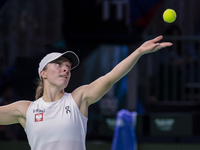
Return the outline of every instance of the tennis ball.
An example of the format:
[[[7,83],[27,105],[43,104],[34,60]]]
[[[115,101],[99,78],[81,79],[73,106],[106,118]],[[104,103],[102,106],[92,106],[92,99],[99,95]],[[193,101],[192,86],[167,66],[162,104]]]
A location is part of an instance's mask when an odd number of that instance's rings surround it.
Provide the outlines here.
[[[176,12],[172,9],[166,9],[163,14],[163,18],[165,22],[170,23],[174,22],[176,19]]]

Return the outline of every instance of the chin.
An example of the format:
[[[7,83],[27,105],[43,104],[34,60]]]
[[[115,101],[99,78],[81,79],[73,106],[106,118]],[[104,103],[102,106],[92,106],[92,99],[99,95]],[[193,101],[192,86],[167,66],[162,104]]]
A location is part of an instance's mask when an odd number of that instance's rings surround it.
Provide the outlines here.
[[[63,88],[66,88],[68,85],[69,81],[67,80],[64,80],[60,81],[59,85]]]
[[[68,86],[68,82],[64,84],[63,87],[66,88]]]

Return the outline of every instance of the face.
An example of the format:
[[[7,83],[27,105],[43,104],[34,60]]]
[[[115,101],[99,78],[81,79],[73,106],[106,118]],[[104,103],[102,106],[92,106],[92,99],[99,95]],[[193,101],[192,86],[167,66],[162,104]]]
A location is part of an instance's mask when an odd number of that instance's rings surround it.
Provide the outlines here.
[[[47,64],[46,69],[41,72],[41,75],[44,81],[44,82],[48,82],[49,84],[63,89],[66,88],[69,82],[71,75],[71,64],[69,60],[63,57],[60,57],[60,58],[53,61]]]

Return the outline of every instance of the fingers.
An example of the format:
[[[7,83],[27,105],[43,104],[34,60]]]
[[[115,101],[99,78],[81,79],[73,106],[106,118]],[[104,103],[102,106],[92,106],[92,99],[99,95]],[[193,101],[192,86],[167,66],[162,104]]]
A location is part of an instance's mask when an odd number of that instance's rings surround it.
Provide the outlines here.
[[[164,47],[170,46],[174,45],[170,42],[163,42],[159,44]],[[151,40],[154,42],[155,43],[161,40],[162,38],[163,40],[163,36],[159,36]]]
[[[161,47],[160,43],[156,43],[152,45],[151,46],[150,48],[149,46],[149,50],[146,51],[152,52],[155,51],[160,48],[161,48]]]
[[[174,45],[170,42],[164,42],[160,44],[161,46],[166,47]]]
[[[153,49],[157,51],[158,50],[165,47],[172,46],[173,44],[169,42],[165,42],[161,43],[155,43],[153,47]]]
[[[161,43],[156,43],[153,48],[153,51],[156,51],[162,48],[163,47],[159,44]]]
[[[163,38],[163,36],[159,36],[151,40],[155,43],[159,41]]]
[[[159,46],[160,46],[160,43],[156,43],[154,44],[152,49],[154,49]]]

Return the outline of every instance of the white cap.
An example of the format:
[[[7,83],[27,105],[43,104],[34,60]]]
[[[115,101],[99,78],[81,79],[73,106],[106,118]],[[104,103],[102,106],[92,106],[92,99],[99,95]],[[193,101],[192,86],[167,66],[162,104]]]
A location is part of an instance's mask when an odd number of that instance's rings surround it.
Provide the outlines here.
[[[67,51],[63,53],[55,52],[53,52],[49,54],[48,54],[43,58],[39,64],[38,72],[39,74],[40,80],[41,78],[41,77],[40,73],[44,68],[47,64],[61,57],[61,56],[67,58],[71,63],[72,64],[71,69],[72,69],[76,68],[79,64],[80,62],[78,57],[74,52],[70,51]]]

